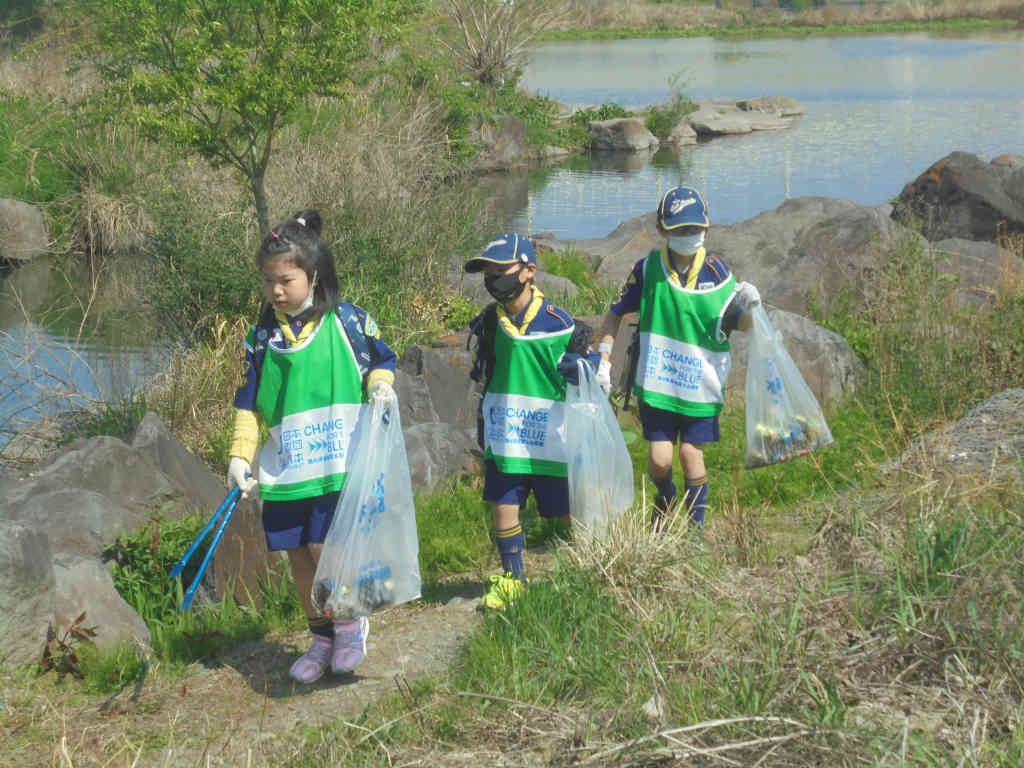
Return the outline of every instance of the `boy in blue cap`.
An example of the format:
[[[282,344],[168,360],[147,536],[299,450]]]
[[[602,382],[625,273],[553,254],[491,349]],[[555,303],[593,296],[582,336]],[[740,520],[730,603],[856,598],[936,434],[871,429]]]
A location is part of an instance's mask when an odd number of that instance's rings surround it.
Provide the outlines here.
[[[702,445],[719,440],[719,416],[724,402],[723,388],[731,363],[728,335],[735,329],[749,330],[751,320],[748,310],[761,301],[756,286],[736,280],[724,262],[705,253],[710,222],[706,203],[697,190],[684,185],[667,190],[657,208],[657,230],[667,241],[667,247],[655,250],[636,263],[601,325],[599,349],[601,360],[596,378],[607,393],[611,391],[610,353],[624,313],[638,312],[639,354],[634,386],[644,436],[649,442],[648,473],[657,490],[652,523],[660,530],[677,492],[672,476],[673,444],[679,438],[679,457],[685,480],[684,503],[692,523],[703,527],[707,505],[708,485]]]
[[[500,609],[520,595],[525,581],[523,556],[524,538],[519,512],[532,490],[542,517],[569,520],[568,452],[564,426],[566,383],[575,379],[576,361],[589,350],[591,330],[548,301],[534,284],[538,260],[532,242],[514,232],[495,236],[480,256],[469,259],[465,265],[466,273],[483,273],[486,290],[496,300],[470,323],[470,332],[477,337],[476,359],[470,377],[482,386],[483,394],[478,420],[478,438],[485,457],[484,500],[491,503],[495,539],[504,574],[491,577],[491,588],[482,600],[485,607]]]

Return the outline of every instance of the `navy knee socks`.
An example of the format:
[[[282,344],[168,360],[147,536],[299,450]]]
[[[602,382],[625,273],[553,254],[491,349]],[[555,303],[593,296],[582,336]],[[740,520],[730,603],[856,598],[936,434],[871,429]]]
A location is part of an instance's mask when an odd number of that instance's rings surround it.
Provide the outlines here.
[[[657,478],[651,475],[651,479],[659,492],[655,500],[655,506],[663,512],[667,510],[676,496],[677,489],[674,483],[671,470],[661,478]]]
[[[495,529],[494,534],[502,565],[503,572],[512,574],[516,578],[525,581],[523,555],[524,543],[524,535],[521,525],[517,525],[511,528],[499,530]]]
[[[707,506],[708,486],[707,475],[696,478],[687,478],[684,496],[684,504],[689,513],[690,521],[703,528]]]

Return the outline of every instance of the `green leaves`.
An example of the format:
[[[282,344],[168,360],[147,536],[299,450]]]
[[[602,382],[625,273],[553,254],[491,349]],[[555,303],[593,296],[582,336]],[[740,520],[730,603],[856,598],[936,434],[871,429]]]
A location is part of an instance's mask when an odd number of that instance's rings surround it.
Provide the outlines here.
[[[362,63],[380,54],[400,34],[402,21],[418,10],[418,0],[147,0],[75,0],[96,25],[98,36],[84,47],[107,85],[107,94],[118,103],[122,118],[136,123],[152,138],[168,139],[218,165],[231,165],[241,173],[253,194],[262,233],[269,230],[263,180],[279,130],[295,120],[299,106],[310,96],[337,94],[356,76]]]

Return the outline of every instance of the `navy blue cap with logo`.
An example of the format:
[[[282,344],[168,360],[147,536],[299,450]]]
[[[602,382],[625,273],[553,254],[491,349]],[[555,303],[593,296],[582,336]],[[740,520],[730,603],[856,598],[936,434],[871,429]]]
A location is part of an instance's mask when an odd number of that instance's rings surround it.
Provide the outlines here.
[[[516,263],[524,265],[537,263],[536,251],[532,243],[526,238],[512,232],[501,234],[493,238],[488,244],[481,255],[469,259],[465,265],[465,271],[470,273],[482,271],[488,264],[510,265]]]
[[[658,219],[662,227],[669,231],[687,226],[700,226],[706,228],[710,226],[707,204],[697,190],[686,186],[678,186],[668,190],[663,197],[658,207]]]

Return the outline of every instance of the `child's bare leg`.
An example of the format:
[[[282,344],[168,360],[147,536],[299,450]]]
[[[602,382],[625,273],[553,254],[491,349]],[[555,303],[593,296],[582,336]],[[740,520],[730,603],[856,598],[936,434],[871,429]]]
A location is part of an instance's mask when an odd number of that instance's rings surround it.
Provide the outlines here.
[[[322,549],[322,543],[311,543],[304,546],[287,550],[287,554],[291,566],[292,576],[299,594],[300,601],[306,614],[311,620],[319,616],[319,612],[312,604],[312,589],[314,576]]]
[[[679,455],[684,474],[686,486],[684,497],[684,501],[692,522],[703,527],[707,506],[708,482],[703,451],[699,445],[683,442],[679,445]]]

